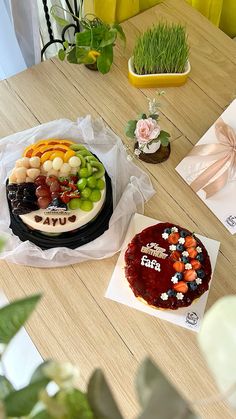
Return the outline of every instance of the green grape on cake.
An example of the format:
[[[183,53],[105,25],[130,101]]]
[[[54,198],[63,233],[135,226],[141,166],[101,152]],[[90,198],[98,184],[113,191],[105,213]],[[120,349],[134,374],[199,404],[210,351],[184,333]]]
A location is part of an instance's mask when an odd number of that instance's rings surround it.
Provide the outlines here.
[[[81,196],[86,199],[88,199],[90,197],[92,190],[90,188],[86,187],[81,191]]]
[[[87,212],[92,210],[93,208],[93,202],[92,202],[88,200],[81,200],[81,202],[80,209],[84,211],[88,211]]]
[[[77,187],[79,191],[81,191],[86,187],[87,183],[87,182],[86,178],[80,178],[77,183]]]
[[[92,189],[96,188],[97,184],[97,180],[96,180],[95,176],[89,176],[91,177],[87,178],[87,186]]]
[[[93,202],[98,202],[101,198],[101,194],[100,190],[96,189],[95,189],[93,190],[92,190],[90,195],[89,196],[89,200]]]
[[[98,179],[96,182],[96,186],[94,186],[100,190],[103,190],[105,187],[105,183],[103,179]]]
[[[69,209],[72,210],[76,210],[80,208],[81,204],[81,199],[79,198],[73,198],[73,200],[72,198],[68,204]]]

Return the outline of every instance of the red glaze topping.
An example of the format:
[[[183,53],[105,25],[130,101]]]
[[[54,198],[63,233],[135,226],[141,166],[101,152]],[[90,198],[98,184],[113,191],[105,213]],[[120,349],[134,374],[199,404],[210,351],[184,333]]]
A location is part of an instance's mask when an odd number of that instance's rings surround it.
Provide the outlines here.
[[[211,266],[208,254],[202,242],[189,231],[184,228],[168,223],[160,223],[145,229],[140,233],[135,236],[129,244],[125,254],[125,271],[126,277],[135,296],[143,298],[149,305],[166,309],[177,309],[181,307],[189,306],[194,300],[202,295],[208,289],[208,285],[211,278]]]

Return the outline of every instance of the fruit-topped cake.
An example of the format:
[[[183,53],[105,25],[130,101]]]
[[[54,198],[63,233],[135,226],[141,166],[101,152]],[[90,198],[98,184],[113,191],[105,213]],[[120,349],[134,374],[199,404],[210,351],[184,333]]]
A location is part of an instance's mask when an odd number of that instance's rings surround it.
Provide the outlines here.
[[[201,296],[208,289],[211,276],[211,266],[208,252],[200,240],[192,233],[186,229],[169,223],[160,223],[145,229],[140,233],[135,236],[129,244],[125,254],[125,274],[131,288],[135,296],[147,304],[156,308],[169,309],[173,310],[182,307],[189,306],[193,301]]]
[[[69,140],[49,139],[32,144],[25,149],[22,157],[17,160],[8,180],[7,193],[11,217],[11,226],[14,232],[23,240],[30,240],[44,248],[66,245],[68,247],[76,247],[93,239],[89,229],[90,239],[86,238],[85,226],[90,228],[92,223],[97,219],[100,213],[109,207],[109,219],[112,212],[111,183],[102,163],[83,145]],[[68,240],[63,242],[62,238],[67,238],[65,233],[78,232],[83,228],[83,238],[80,234],[79,240],[68,245]],[[107,229],[107,217],[104,217],[103,228]],[[27,226],[27,229],[20,229],[20,225]],[[102,230],[101,221],[98,229]],[[59,238],[55,242],[55,237]]]

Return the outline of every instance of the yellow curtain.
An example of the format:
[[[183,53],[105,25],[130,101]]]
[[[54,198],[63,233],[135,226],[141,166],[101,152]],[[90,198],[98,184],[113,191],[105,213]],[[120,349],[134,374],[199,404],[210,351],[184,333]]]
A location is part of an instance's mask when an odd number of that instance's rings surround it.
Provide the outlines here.
[[[220,22],[220,28],[231,37],[236,37],[236,0],[223,0],[223,4]]]
[[[197,9],[213,23],[218,26],[219,26],[222,8],[223,4],[223,0],[186,0],[187,2]]]
[[[218,26],[227,34],[232,37],[236,37],[236,0],[185,0],[190,4],[197,9],[213,23]]]
[[[90,12],[95,14],[105,21],[109,23],[116,21],[123,21],[145,9],[151,7],[160,2],[160,0],[85,0],[85,11],[86,13]],[[197,9],[213,23],[218,26],[231,37],[236,37],[236,0],[185,0],[191,5]]]
[[[99,17],[103,20],[109,23],[116,21],[121,22],[138,13],[159,3],[162,0],[84,0],[85,7],[85,13],[93,13]]]

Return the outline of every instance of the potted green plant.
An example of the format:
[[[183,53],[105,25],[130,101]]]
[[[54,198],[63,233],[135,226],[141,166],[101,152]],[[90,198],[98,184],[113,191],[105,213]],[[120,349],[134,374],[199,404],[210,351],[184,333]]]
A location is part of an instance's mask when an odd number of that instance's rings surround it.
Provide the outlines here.
[[[0,418],[5,419],[11,418],[44,419],[124,419],[117,404],[107,381],[101,369],[94,370],[88,382],[86,391],[82,391],[75,386],[74,381],[79,375],[78,369],[68,362],[61,363],[53,360],[44,361],[33,373],[28,384],[20,389],[15,389],[13,385],[7,376],[4,361],[4,355],[11,340],[30,316],[42,296],[34,295],[23,299],[15,301],[5,306],[0,309],[0,366],[3,372],[0,376]],[[154,363],[149,359],[144,359],[138,371],[136,382],[137,391],[142,410],[140,418],[146,419],[155,418],[163,419],[163,408],[169,415],[164,418],[173,419],[173,411],[180,419],[198,419],[188,402],[183,398]]]
[[[58,58],[63,61],[66,57],[68,62],[75,64],[85,64],[90,69],[97,70],[103,74],[109,73],[113,60],[113,49],[118,36],[125,43],[126,39],[125,34],[121,26],[117,23],[111,24],[111,25],[104,22],[100,19],[92,15],[88,17],[81,18],[73,14],[67,10],[67,12],[75,19],[79,20],[80,24],[81,32],[76,32],[73,44],[65,41],[62,48],[58,51]],[[65,27],[70,23],[66,20],[60,18],[56,13],[55,8],[59,8],[65,10],[59,6],[52,6],[51,10],[51,14],[59,24]]]
[[[1,419],[16,418],[39,419],[124,419],[114,398],[111,390],[101,369],[94,370],[89,380],[86,391],[82,391],[75,386],[74,381],[79,376],[79,371],[69,362],[62,363],[52,360],[44,361],[33,373],[29,383],[21,389],[15,389],[13,385],[7,376],[4,355],[12,339],[24,324],[34,310],[41,297],[40,295],[34,295],[14,302],[0,308],[0,364],[2,371],[0,378],[0,415]],[[201,348],[213,373],[221,393],[215,397],[211,397],[193,402],[195,405],[210,404],[227,400],[232,408],[236,409],[234,356],[235,352],[235,332],[236,296],[227,296],[217,301],[204,317],[199,339]],[[141,364],[138,370],[135,382],[138,396],[142,411],[138,417],[144,419],[201,419],[194,412],[190,402],[186,401],[155,364],[148,357]],[[53,383],[51,390],[49,385]]]
[[[141,88],[163,86],[178,86],[185,83],[191,68],[188,59],[189,53],[189,49],[185,27],[179,24],[171,24],[161,22],[146,31],[138,37],[133,51],[133,55],[129,60],[128,64],[129,78],[130,82],[135,86]]]

